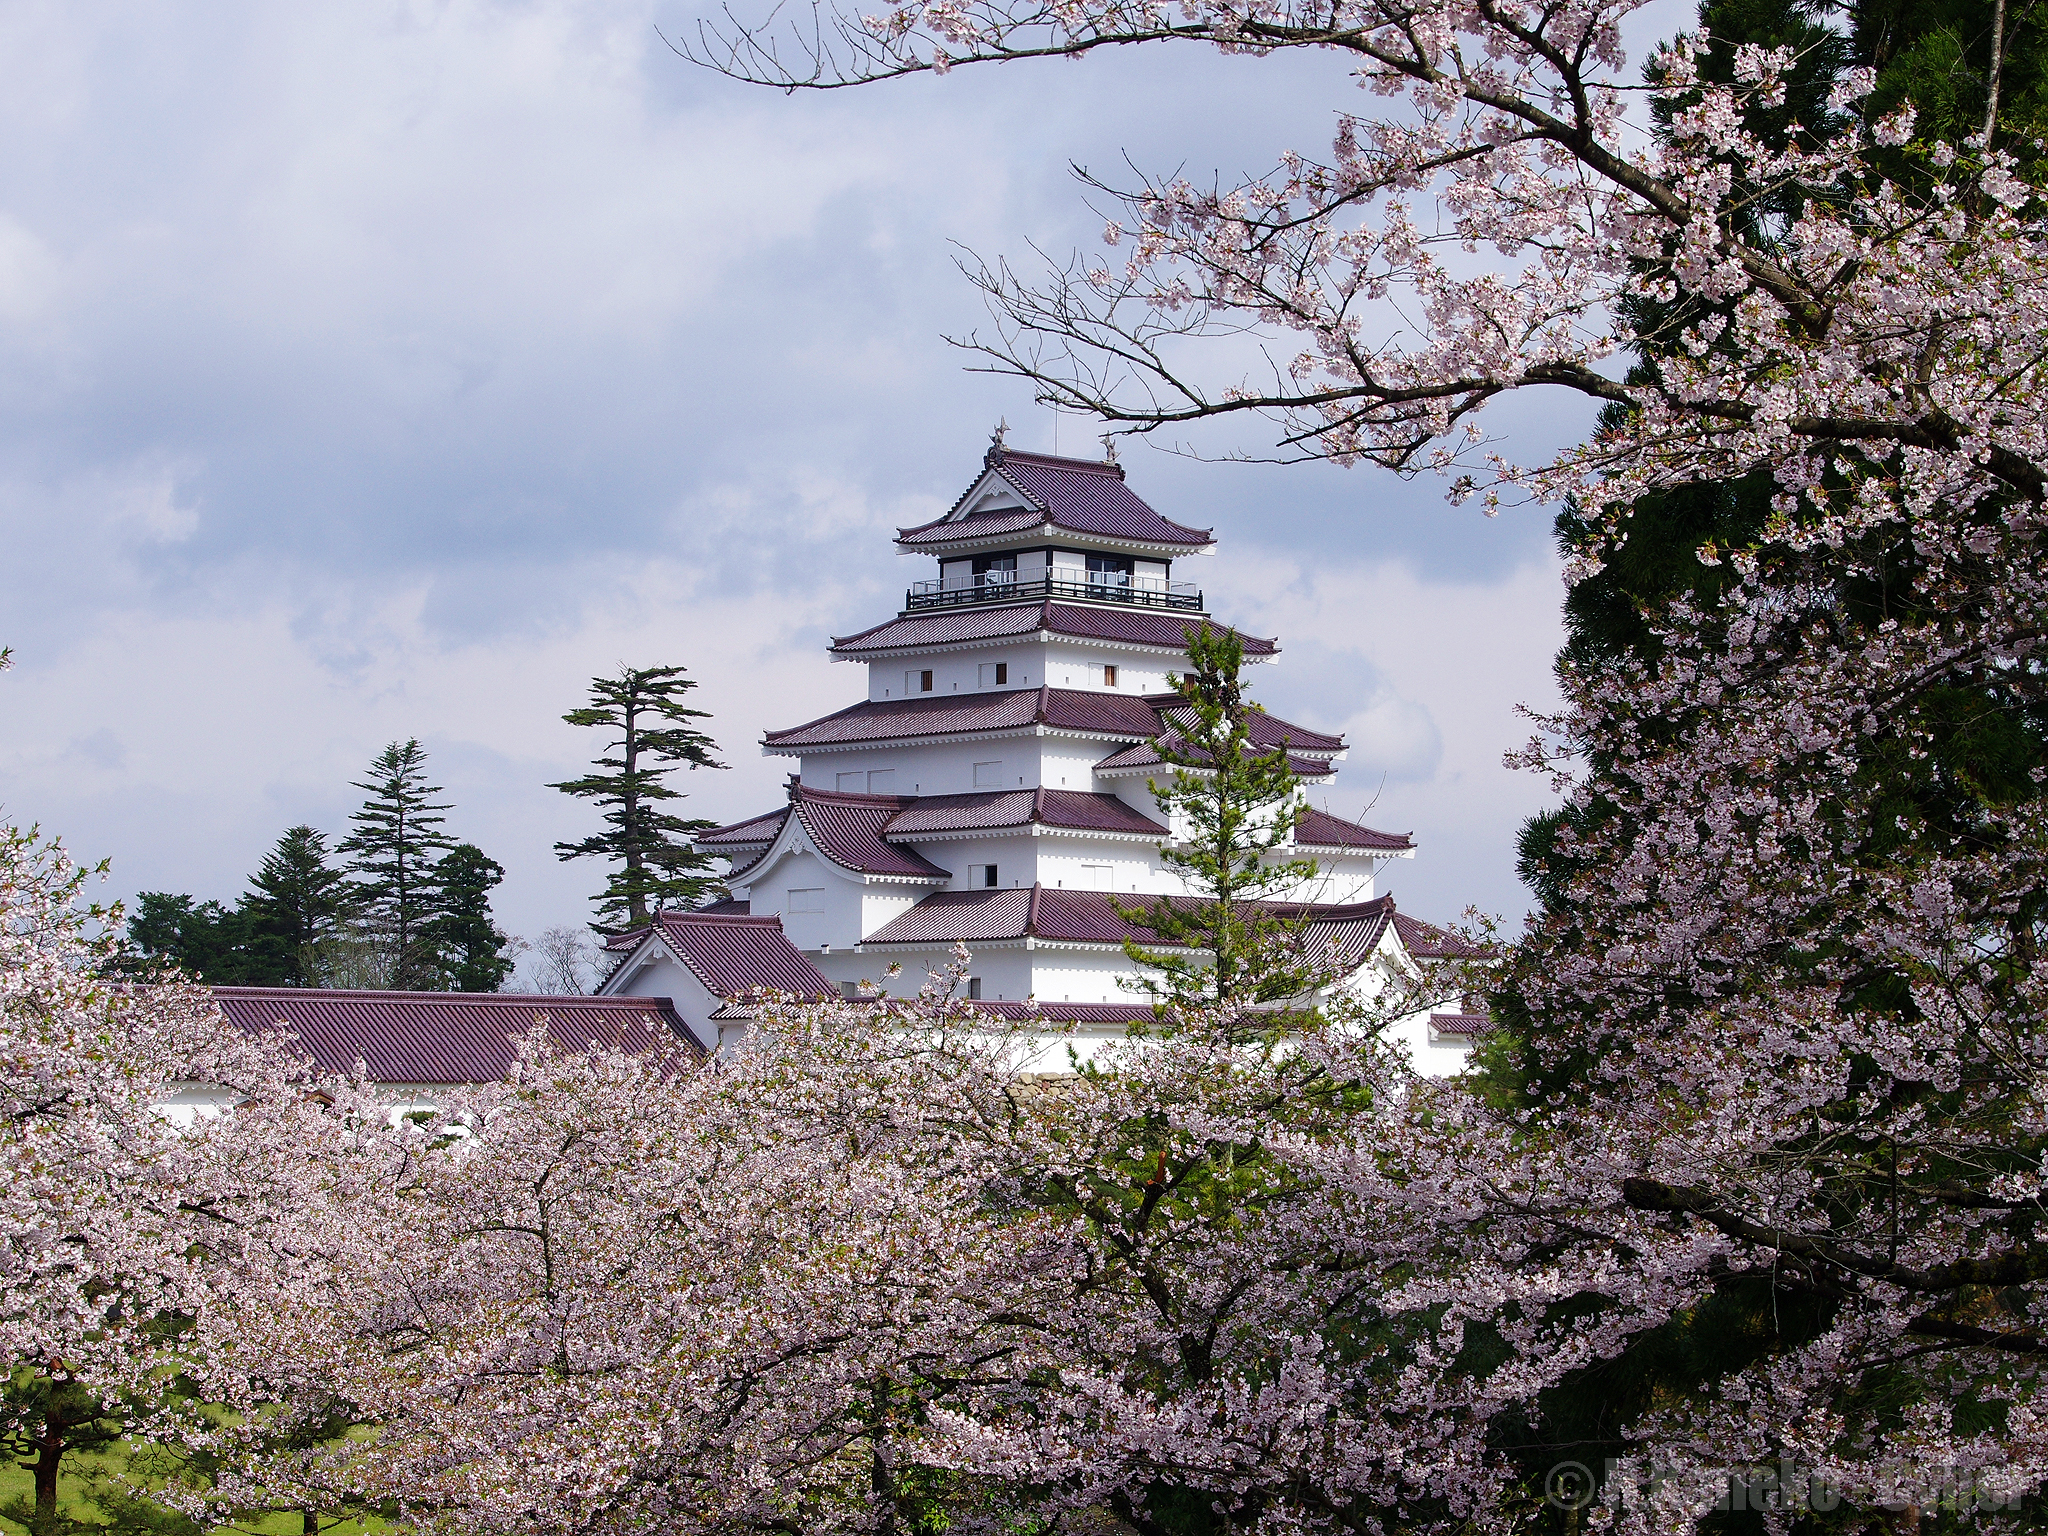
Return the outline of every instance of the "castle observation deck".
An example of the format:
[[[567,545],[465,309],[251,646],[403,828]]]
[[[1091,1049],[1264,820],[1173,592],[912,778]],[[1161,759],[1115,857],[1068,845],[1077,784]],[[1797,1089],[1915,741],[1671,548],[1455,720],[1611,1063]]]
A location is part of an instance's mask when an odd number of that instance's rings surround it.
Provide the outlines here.
[[[1174,559],[1213,552],[1212,531],[1187,527],[1164,517],[1128,490],[1122,468],[1112,461],[1084,461],[1011,450],[998,441],[986,453],[983,472],[943,518],[898,532],[896,543],[901,552],[937,557],[939,577],[912,583],[906,592],[903,614],[1049,601],[1201,614],[1205,596],[1195,583],[1173,579]]]

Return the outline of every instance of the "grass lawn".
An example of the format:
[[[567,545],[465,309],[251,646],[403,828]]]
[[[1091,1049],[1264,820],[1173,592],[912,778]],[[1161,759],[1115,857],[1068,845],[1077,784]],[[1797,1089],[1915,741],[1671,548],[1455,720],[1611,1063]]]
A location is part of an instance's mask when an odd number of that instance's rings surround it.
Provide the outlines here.
[[[88,1527],[108,1528],[107,1512],[87,1497],[87,1489],[96,1477],[124,1468],[129,1458],[124,1447],[115,1447],[102,1454],[76,1453],[66,1456],[60,1474],[60,1510],[63,1515]],[[33,1507],[33,1474],[13,1458],[0,1459],[0,1509],[11,1511]],[[297,1511],[282,1511],[235,1522],[220,1529],[250,1533],[254,1536],[302,1536],[303,1518]],[[354,1520],[330,1524],[322,1521],[322,1536],[361,1536],[365,1528]],[[0,1513],[0,1536],[23,1536],[27,1528],[19,1519]],[[155,1523],[144,1517],[128,1528],[145,1532]],[[153,1506],[142,1505],[136,1513],[154,1512]],[[173,1524],[161,1528],[174,1531]]]

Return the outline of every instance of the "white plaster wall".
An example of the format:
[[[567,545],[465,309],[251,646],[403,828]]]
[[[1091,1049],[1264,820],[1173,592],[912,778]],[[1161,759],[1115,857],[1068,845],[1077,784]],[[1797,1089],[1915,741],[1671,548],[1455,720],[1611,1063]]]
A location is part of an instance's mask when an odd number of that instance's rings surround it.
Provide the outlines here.
[[[983,692],[1011,691],[1041,686],[1046,679],[1041,645],[1035,641],[868,662],[868,700],[895,702],[902,699]],[[980,669],[983,663],[1005,663],[1010,667],[1006,684],[983,686]],[[934,686],[931,696],[906,689],[906,673],[933,670]]]
[[[990,946],[974,952],[967,975],[981,978],[983,1001],[1020,1001],[1032,995],[1033,975],[1032,952],[1018,946]],[[925,983],[929,974],[944,969],[951,961],[950,948],[921,948],[915,950],[894,946],[866,951],[858,958],[864,976],[877,980],[892,961],[902,965],[901,976],[883,983],[896,996],[914,996]]]
[[[1169,658],[1090,645],[1084,642],[1062,639],[1047,643],[1044,667],[1047,682],[1056,687],[1139,696],[1167,692],[1167,675],[1177,665]],[[1118,683],[1113,689],[1105,685],[1102,674],[1105,663],[1118,667]]]
[[[630,968],[609,979],[600,989],[603,995],[667,998],[698,1042],[709,1050],[718,1049],[720,1027],[709,1018],[726,1000],[713,994],[694,973],[659,948],[650,946],[652,952]]]
[[[826,943],[849,948],[862,934],[864,883],[811,853],[786,853],[749,881],[750,913],[781,916],[788,941],[800,950],[813,951]],[[791,912],[789,892],[800,888],[822,891],[818,904],[824,909],[816,913]],[[930,887],[904,888],[922,894]]]
[[[1155,844],[1126,841],[1092,840],[1047,834],[1039,838],[1038,882],[1048,888],[1107,891],[1115,893],[1170,894],[1182,890],[1180,876],[1162,863]],[[1109,865],[1110,877],[1106,883],[1090,866]]]
[[[1095,782],[1094,764],[1121,749],[1118,742],[1093,741],[1062,737],[1047,737],[1041,739],[1040,770],[1044,787],[1082,792],[1099,792],[1111,786]]]
[[[899,745],[835,752],[806,753],[802,758],[801,777],[807,787],[833,791],[842,772],[890,769],[895,773],[889,793],[901,795],[930,795],[974,792],[973,766],[976,761],[997,761],[1003,764],[1001,789],[1034,788],[1040,784],[1040,760],[1045,738],[1021,735],[927,746]]]
[[[861,896],[861,936],[865,937],[907,911],[927,894],[930,888],[882,885],[865,887]],[[934,859],[943,865],[946,861]]]
[[[1470,1057],[1470,1041],[1465,1037],[1435,1036],[1428,1023],[1428,1011],[1399,1019],[1382,1030],[1385,1038],[1405,1050],[1416,1071],[1422,1075],[1441,1078],[1454,1075],[1464,1069]]]
[[[1068,949],[1048,946],[1029,951],[1032,961],[1031,990],[1041,1002],[1130,1004],[1148,1001],[1145,994],[1121,985],[1122,978],[1135,976],[1137,969],[1119,950]]]

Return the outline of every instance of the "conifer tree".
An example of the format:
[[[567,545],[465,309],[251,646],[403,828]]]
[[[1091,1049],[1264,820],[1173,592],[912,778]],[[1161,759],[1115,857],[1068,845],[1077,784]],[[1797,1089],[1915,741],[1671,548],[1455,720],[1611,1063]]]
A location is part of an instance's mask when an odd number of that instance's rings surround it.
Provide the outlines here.
[[[436,858],[456,846],[439,828],[451,803],[431,799],[443,789],[426,783],[424,750],[416,738],[390,744],[371,764],[371,777],[354,785],[368,794],[362,809],[350,816],[356,828],[337,849],[352,856],[350,869],[357,877],[354,898],[377,935],[391,950],[391,986],[400,989],[433,989],[444,985],[430,930],[441,900]]]
[[[253,889],[244,895],[238,907],[244,924],[252,974],[261,970],[263,985],[306,986],[317,984],[313,959],[319,945],[337,931],[350,909],[350,896],[346,876],[329,865],[325,835],[302,824],[284,831],[249,882]]]
[[[606,752],[592,762],[596,772],[549,786],[601,806],[607,830],[577,842],[554,845],[562,861],[596,856],[614,864],[597,902],[599,932],[618,932],[645,925],[653,914],[671,906],[693,907],[723,888],[711,871],[711,856],[695,848],[689,839],[716,823],[682,818],[662,809],[662,803],[683,797],[665,781],[678,765],[719,770],[714,741],[690,722],[710,717],[681,702],[695,685],[678,665],[640,669],[622,667],[617,676],[592,678],[589,703],[563,715],[565,723],[607,731]]]
[[[1315,876],[1315,862],[1283,856],[1305,806],[1285,747],[1255,743],[1250,721],[1263,710],[1244,696],[1242,642],[1234,632],[1205,625],[1188,628],[1189,670],[1168,680],[1181,699],[1165,711],[1172,727],[1153,747],[1174,770],[1171,781],[1148,785],[1176,840],[1160,848],[1163,861],[1181,871],[1197,896],[1119,911],[1127,920],[1147,926],[1171,951],[1126,940],[1126,953],[1151,972],[1142,982],[1155,995],[1174,1002],[1238,1004],[1279,1000],[1300,994],[1311,969],[1288,941],[1299,921],[1278,914],[1266,903]]]
[[[499,990],[515,963],[504,955],[508,937],[493,921],[488,893],[504,879],[504,868],[471,843],[456,844],[434,867],[440,895],[439,912],[430,925],[429,940],[438,953],[442,974],[455,991],[492,992]]]

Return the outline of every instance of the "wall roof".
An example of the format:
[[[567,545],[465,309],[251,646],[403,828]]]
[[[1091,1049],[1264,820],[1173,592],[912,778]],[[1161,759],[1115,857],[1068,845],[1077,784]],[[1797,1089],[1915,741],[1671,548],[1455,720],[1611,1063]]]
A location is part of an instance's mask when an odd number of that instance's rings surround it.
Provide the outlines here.
[[[211,990],[229,1021],[248,1030],[285,1027],[324,1070],[349,1075],[360,1060],[370,1081],[397,1084],[448,1085],[495,1082],[505,1078],[515,1059],[514,1040],[543,1021],[556,1048],[575,1053],[597,1046],[633,1052],[656,1048],[700,1049],[667,998],[592,997],[527,994],[479,994],[288,988],[216,987]]]

